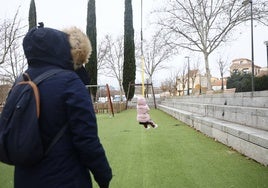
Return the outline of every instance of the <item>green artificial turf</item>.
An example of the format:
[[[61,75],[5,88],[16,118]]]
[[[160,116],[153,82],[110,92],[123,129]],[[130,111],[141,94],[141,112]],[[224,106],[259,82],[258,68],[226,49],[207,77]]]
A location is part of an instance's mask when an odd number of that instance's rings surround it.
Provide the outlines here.
[[[158,110],[151,110],[151,116],[159,126],[157,129],[153,129],[145,130],[136,120],[136,111],[133,109],[116,114],[113,118],[106,114],[97,115],[99,130],[99,136],[104,147],[114,175],[109,188],[195,188],[268,188],[268,167],[263,166],[258,163],[243,156],[230,148],[207,137],[202,134],[168,115]],[[13,167],[0,164],[0,188],[12,188],[13,172]],[[94,181],[93,183],[94,188],[98,187]]]
[[[160,126],[156,129],[152,129],[146,130],[136,122],[136,110],[128,110],[120,113],[111,118],[107,115],[98,115],[99,133],[102,142],[106,150],[107,155],[113,170],[114,177],[111,183],[111,188],[180,188],[246,188],[261,188],[268,187],[268,167],[265,167],[254,161],[248,159],[230,148],[207,137],[186,125],[166,114],[158,110],[151,110],[151,118]]]
[[[4,164],[0,162],[0,188],[12,188],[13,186],[13,168],[14,170],[13,166],[11,166]]]

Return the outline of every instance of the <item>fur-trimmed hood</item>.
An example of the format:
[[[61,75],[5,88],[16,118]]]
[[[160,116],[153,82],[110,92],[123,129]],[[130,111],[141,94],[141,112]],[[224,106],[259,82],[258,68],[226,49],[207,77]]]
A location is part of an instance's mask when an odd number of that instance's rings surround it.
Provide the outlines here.
[[[74,69],[78,68],[82,66],[82,64],[87,63],[89,57],[91,53],[91,45],[89,40],[85,34],[79,29],[75,27],[72,27],[63,31],[58,30],[50,28],[45,28],[43,26],[31,29],[26,35],[23,40],[23,49],[29,65],[35,66],[43,64],[47,64],[59,66],[65,69]]]
[[[62,31],[67,34],[69,36],[69,40],[71,48],[71,54],[73,61],[74,65],[74,69],[80,68],[82,65],[87,63],[92,51],[91,43],[90,42],[88,38],[81,30],[76,27],[73,27],[65,29]]]
[[[137,104],[140,105],[147,105],[145,98],[141,96],[140,95],[137,99]]]

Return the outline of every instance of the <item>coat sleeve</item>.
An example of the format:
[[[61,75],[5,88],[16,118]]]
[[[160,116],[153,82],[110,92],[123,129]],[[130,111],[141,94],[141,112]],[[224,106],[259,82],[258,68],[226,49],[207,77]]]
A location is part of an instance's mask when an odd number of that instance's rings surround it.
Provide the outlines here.
[[[112,171],[110,167],[106,156],[105,151],[99,139],[98,135],[96,118],[90,96],[87,89],[78,77],[70,81],[69,81],[66,88],[67,92],[66,106],[67,106],[70,125],[72,135],[72,139],[74,146],[77,151],[79,156],[82,163],[87,166],[94,176],[94,178],[99,185],[108,185],[112,177]]]

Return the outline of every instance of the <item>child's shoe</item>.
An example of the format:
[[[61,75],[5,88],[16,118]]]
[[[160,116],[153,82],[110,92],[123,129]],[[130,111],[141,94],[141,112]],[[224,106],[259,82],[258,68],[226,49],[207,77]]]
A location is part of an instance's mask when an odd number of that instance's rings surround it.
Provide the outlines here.
[[[152,128],[157,128],[158,126],[156,123],[155,126]]]

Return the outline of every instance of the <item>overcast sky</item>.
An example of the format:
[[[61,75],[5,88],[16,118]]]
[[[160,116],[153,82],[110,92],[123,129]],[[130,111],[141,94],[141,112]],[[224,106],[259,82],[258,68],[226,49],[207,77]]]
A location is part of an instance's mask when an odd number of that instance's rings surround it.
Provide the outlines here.
[[[78,0],[74,1],[62,0],[35,0],[37,12],[37,21],[40,22],[40,21],[44,22],[46,27],[50,27],[60,29],[71,26],[76,26],[85,31],[86,27],[87,5],[88,0]],[[100,40],[104,35],[109,34],[113,35],[115,37],[123,35],[124,0],[96,0],[96,9],[98,40]],[[243,27],[237,34],[237,40],[228,43],[224,49],[222,48],[218,50],[222,53],[215,52],[210,58],[210,62],[217,59],[222,56],[223,60],[231,61],[237,58],[246,58],[251,59],[250,27],[250,23],[246,23]],[[0,0],[1,4],[0,9],[0,19],[8,18],[12,18],[19,7],[20,7],[19,17],[28,25],[28,15],[30,0]],[[254,32],[255,64],[262,67],[267,66],[266,53],[266,48],[263,41],[268,41],[268,27],[258,26],[254,26]],[[143,0],[143,29],[145,38],[150,36],[151,33],[149,24],[152,19],[150,13],[154,8],[158,6],[160,0]],[[170,68],[169,70],[164,70],[160,72],[154,77],[154,81],[158,84],[166,78],[157,75],[170,75],[171,70],[178,69],[186,61],[185,56],[192,56],[192,54],[178,54],[178,56],[168,63]],[[141,0],[132,0],[133,9],[134,29],[138,37],[141,29],[141,8]],[[212,76],[219,76],[218,66],[211,64]],[[111,82],[111,78],[102,77],[99,81],[99,84],[106,84],[106,82]],[[197,61],[197,59],[202,57],[200,53],[199,57],[197,55],[189,60],[191,61]],[[137,83],[141,80],[140,75],[137,75]],[[203,67],[203,60],[201,64]]]

